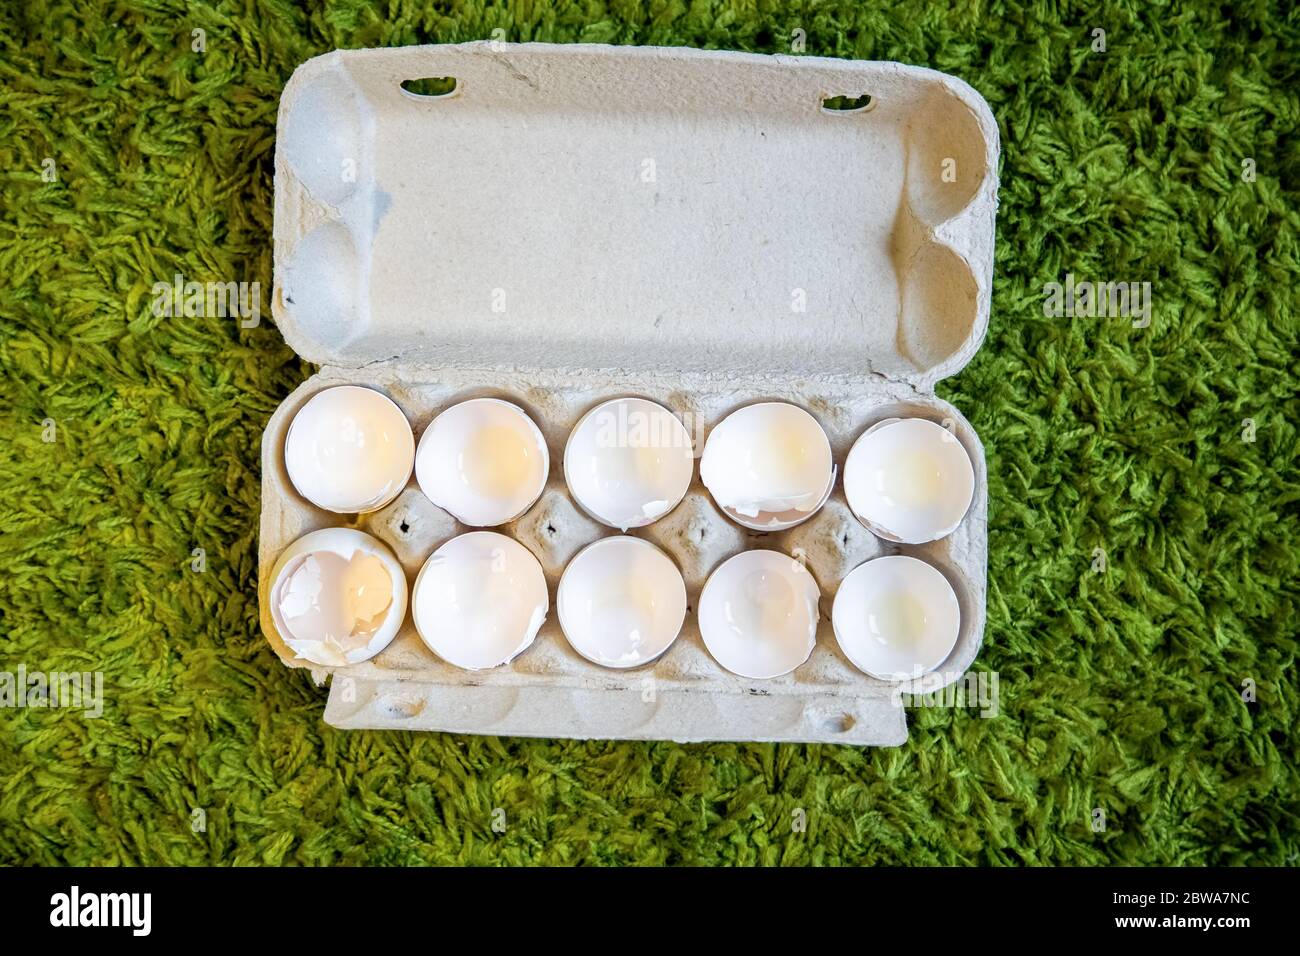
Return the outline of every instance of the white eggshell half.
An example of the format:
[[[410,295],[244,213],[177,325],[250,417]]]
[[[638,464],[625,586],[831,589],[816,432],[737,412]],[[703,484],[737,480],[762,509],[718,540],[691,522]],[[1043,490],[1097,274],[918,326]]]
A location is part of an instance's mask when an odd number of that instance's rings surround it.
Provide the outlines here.
[[[719,566],[708,579],[700,597],[698,616],[701,634],[708,651],[727,670],[749,679],[767,679],[789,673],[805,662],[815,646],[820,591],[810,572],[794,558],[773,550],[752,550],[736,555]]]
[[[937,669],[948,657],[957,643],[960,627],[960,610],[957,595],[946,577],[930,564],[910,556],[896,555],[875,558],[856,567],[840,584],[832,609],[832,625],[838,644],[855,667],[880,680],[909,680]]]
[[[865,526],[885,539],[918,545],[943,538],[956,529],[970,507],[974,492],[974,468],[963,444],[944,427],[926,419],[908,418],[885,421],[868,430],[855,442],[844,464],[844,491],[851,510]]]
[[[665,652],[679,634],[687,611],[687,594],[682,575],[670,557],[650,542],[630,536],[615,536],[596,541],[579,552],[566,567],[559,585],[556,604],[560,624],[567,640],[580,655],[598,665],[613,668],[631,668],[650,662]]]
[[[399,563],[386,545],[366,532],[345,528],[327,528],[312,532],[296,540],[282,552],[272,569],[269,601],[273,622],[282,641],[300,658],[323,666],[345,666],[370,659],[386,648],[396,635],[405,617],[408,597],[407,579]],[[375,557],[387,572],[392,588],[391,599],[380,626],[364,643],[356,644],[331,638],[325,635],[295,632],[292,605],[301,603],[302,595],[286,593],[284,587],[301,566],[298,559],[321,553],[329,553],[350,561],[357,552]],[[322,578],[319,582],[322,588],[340,585],[338,579]]]
[[[724,418],[709,434],[701,459],[701,479],[720,508],[740,524],[755,530],[771,531],[791,527],[812,516],[827,498],[835,477],[829,440],[817,420],[801,407],[781,402],[767,402],[743,407]]]
[[[422,640],[437,656],[457,667],[472,670],[490,668],[509,662],[532,644],[549,611],[548,591],[541,564],[527,548],[505,535],[485,530],[461,535],[443,544],[432,554],[417,576],[412,597],[413,620]]]
[[[339,513],[360,513],[378,510],[396,498],[409,482],[415,457],[415,445],[411,426],[404,413],[391,399],[376,390],[358,386],[335,386],[316,393],[298,410],[290,425],[285,444],[285,464],[291,483],[304,498],[323,509]]]
[[[424,431],[416,453],[415,472],[420,489],[435,504],[464,524],[473,527],[493,527],[518,518],[538,499],[545,485],[549,468],[549,454],[542,432],[520,407],[500,399],[486,398],[464,401],[441,412]]]
[[[648,525],[673,509],[684,497],[694,472],[694,456],[690,432],[672,412],[655,402],[638,398],[622,398],[603,403],[582,417],[571,433],[564,452],[564,478],[575,501],[587,514],[604,524],[621,530]]]

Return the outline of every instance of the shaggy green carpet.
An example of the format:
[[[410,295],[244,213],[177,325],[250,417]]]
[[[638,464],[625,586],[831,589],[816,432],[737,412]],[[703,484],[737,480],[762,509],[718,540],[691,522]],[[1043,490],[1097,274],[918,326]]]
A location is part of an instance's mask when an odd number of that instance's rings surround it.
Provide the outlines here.
[[[1297,718],[1298,433],[1297,186],[1300,181],[1300,14],[1289,4],[968,2],[941,9],[898,3],[618,0],[417,3],[125,0],[8,3],[0,10],[0,416],[0,670],[103,670],[103,718],[57,709],[0,709],[0,861],[15,863],[692,863],[1279,864],[1300,862]],[[913,709],[910,741],[901,748],[540,741],[330,730],[321,720],[325,692],[279,663],[260,634],[255,603],[260,431],[279,401],[313,370],[289,352],[273,324],[154,317],[149,289],[170,277],[271,283],[272,154],[278,94],[296,64],[332,48],[487,39],[499,27],[505,40],[582,41],[786,52],[800,29],[809,55],[908,61],[961,75],[987,98],[1001,126],[1003,154],[992,319],[982,351],[939,392],[966,412],[985,441],[990,477],[990,608],[978,670],[1000,675],[1000,715],[985,720],[971,707]],[[1152,282],[1152,320],[1044,317],[1044,284],[1079,279]]]

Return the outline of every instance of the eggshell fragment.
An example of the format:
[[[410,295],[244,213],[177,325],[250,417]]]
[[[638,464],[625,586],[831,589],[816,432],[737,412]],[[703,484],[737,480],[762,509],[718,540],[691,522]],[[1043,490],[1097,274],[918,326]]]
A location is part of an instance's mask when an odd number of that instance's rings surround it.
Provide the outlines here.
[[[384,543],[361,531],[344,528],[324,528],[299,538],[282,553],[272,571],[270,592],[272,619],[281,638],[297,657],[324,666],[344,666],[370,659],[387,647],[399,630],[407,609],[407,582],[399,564]]]

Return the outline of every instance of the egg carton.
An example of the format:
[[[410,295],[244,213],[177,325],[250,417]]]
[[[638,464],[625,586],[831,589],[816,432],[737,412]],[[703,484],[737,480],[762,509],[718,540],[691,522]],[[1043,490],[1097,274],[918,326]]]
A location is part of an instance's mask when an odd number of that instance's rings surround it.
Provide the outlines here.
[[[276,151],[273,314],[289,345],[322,369],[285,399],[264,431],[259,595],[263,630],[282,661],[331,682],[325,720],[342,728],[395,728],[545,737],[823,742],[897,746],[908,736],[901,694],[958,681],[980,649],[986,602],[986,468],[980,439],[959,411],[933,394],[934,382],[964,366],[982,341],[989,313],[998,149],[997,127],[982,97],[955,77],[899,64],[672,49],[484,43],[327,53],[298,67],[281,98]],[[427,651],[408,616],[393,643],[368,662],[332,669],[297,659],[278,636],[269,613],[270,570],[282,549],[323,526],[359,527],[389,544],[411,581],[434,548],[466,530],[410,484],[391,505],[365,516],[320,511],[293,491],[282,452],[292,417],[315,392],[340,383],[375,387],[402,407],[418,436],[438,412],[469,397],[501,397],[526,409],[544,433],[553,463],[545,493],[523,516],[500,529],[538,556],[551,592],[551,612],[532,646],[507,665],[479,672],[454,668]],[[953,535],[922,546],[899,545],[876,538],[851,515],[839,483],[816,516],[788,531],[755,534],[724,517],[696,476],[684,500],[661,520],[631,533],[662,546],[683,571],[690,606],[681,636],[658,661],[626,672],[586,662],[565,641],[554,612],[555,587],[568,560],[592,540],[618,532],[592,521],[573,501],[562,479],[563,444],[583,413],[606,399],[643,396],[671,408],[701,440],[730,411],[759,400],[791,401],[810,411],[826,430],[838,467],[862,431],[885,418],[918,415],[944,424],[969,452],[977,479],[971,510]],[[883,682],[853,668],[833,638],[829,610],[841,578],[864,560],[900,552],[937,566],[955,588],[962,616],[958,643],[938,672],[916,681]],[[730,556],[753,547],[781,550],[806,563],[822,592],[816,646],[808,662],[781,678],[754,681],[724,671],[706,651],[693,613],[707,575]],[[403,82],[441,77],[445,96],[413,96]]]

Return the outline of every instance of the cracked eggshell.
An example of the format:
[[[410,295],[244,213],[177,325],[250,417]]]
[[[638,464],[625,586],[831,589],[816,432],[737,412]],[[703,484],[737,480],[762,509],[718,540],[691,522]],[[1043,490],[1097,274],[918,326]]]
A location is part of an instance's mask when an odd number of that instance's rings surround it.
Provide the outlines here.
[[[656,402],[638,398],[619,398],[600,404],[584,415],[573,429],[566,444],[563,463],[566,484],[576,503],[595,520],[622,531],[650,524],[673,509],[686,494],[694,472],[694,456],[691,435],[674,413]]]
[[[295,414],[286,437],[284,452],[286,469],[293,486],[306,499],[321,508],[338,513],[352,514],[376,511],[392,502],[408,484],[416,456],[412,429],[403,411],[390,399],[375,389],[343,384],[317,392]]]
[[[758,531],[776,531],[788,529],[811,517],[829,498],[836,476],[829,439],[817,420],[802,408],[785,402],[764,402],[740,408],[721,421],[708,436],[700,463],[701,479],[720,508],[740,525]]]
[[[416,454],[415,471],[419,487],[431,501],[469,527],[495,527],[520,517],[538,500],[545,486],[549,469],[549,453],[542,432],[527,413],[513,403],[492,397],[462,401],[438,414],[422,434]]]
[[[949,657],[959,638],[961,617],[959,601],[952,585],[938,569],[919,559],[903,555],[888,555],[865,562],[848,574],[839,587],[832,609],[832,626],[837,641],[849,660],[861,671],[880,680],[893,681],[918,678],[937,669]]]
[[[974,467],[964,446],[948,429],[925,418],[897,418],[878,423],[857,439],[847,457],[844,472],[844,492],[851,511],[865,527],[888,541],[920,545],[946,537],[956,529],[971,506],[975,488]]]
[[[567,641],[580,655],[598,665],[617,669],[637,667],[658,658],[673,644],[681,630],[687,610],[687,593],[682,575],[670,557],[650,542],[631,536],[612,536],[589,544],[567,566],[559,584],[556,604],[560,624]]]
[[[774,550],[751,550],[732,557],[716,569],[706,583],[700,597],[698,615],[700,631],[706,647],[721,666],[738,675],[753,679],[768,679],[787,674],[807,661],[815,645],[819,611],[820,590],[808,569],[792,557]]]
[[[510,662],[532,644],[549,611],[548,589],[541,565],[533,553],[510,537],[492,531],[477,531],[455,537],[433,552],[415,580],[411,609],[417,631],[428,648],[450,664],[470,671],[491,668]]]
[[[396,635],[405,617],[408,593],[406,577],[392,552],[379,540],[357,529],[328,528],[314,531],[294,541],[281,554],[272,569],[270,594],[272,619],[283,642],[300,658],[322,666],[344,666],[368,660],[384,650]],[[381,588],[387,582],[388,594]]]

